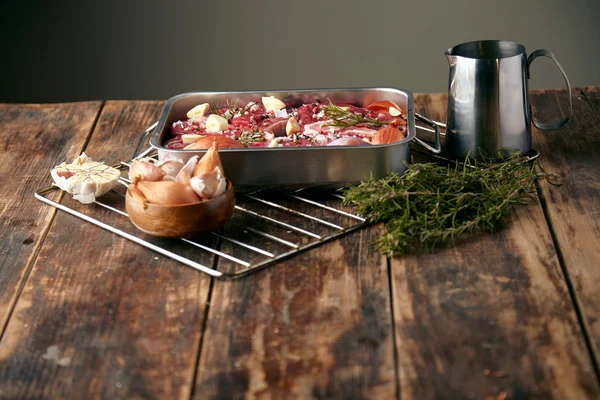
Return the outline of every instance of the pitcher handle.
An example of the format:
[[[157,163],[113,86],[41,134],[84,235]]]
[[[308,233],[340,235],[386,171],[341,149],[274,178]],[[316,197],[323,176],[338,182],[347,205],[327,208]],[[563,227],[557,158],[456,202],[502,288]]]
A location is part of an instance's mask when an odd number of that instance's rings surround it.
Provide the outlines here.
[[[527,60],[527,78],[530,79],[530,73],[529,69],[532,62],[538,57],[545,56],[553,60],[556,65],[562,74],[566,83],[569,95],[569,112],[566,118],[556,123],[542,123],[538,121],[532,116],[532,121],[535,127],[542,130],[556,130],[562,128],[568,124],[573,114],[573,109],[571,87],[567,76],[561,65],[551,51],[540,49],[530,54]]]
[[[434,129],[435,138],[434,147],[426,143],[422,140],[415,136],[414,139],[416,142],[428,150],[435,154],[440,154],[441,150],[440,127],[433,121],[415,112],[415,118],[425,123],[430,126]]]

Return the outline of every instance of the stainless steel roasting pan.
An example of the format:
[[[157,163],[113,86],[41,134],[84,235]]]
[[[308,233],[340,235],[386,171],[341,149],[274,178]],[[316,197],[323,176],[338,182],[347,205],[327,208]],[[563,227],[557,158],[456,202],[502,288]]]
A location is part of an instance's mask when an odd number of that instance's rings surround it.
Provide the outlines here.
[[[177,95],[167,100],[150,141],[151,146],[158,151],[159,160],[174,158],[184,161],[195,155],[202,155],[206,150],[180,150],[168,149],[162,145],[170,138],[170,126],[179,120],[185,120],[187,111],[201,103],[217,104],[224,107],[227,103],[246,104],[251,101],[260,102],[262,96],[275,96],[288,105],[297,106],[303,103],[310,103],[316,100],[349,103],[359,106],[365,106],[378,100],[389,100],[395,102],[407,116],[407,137],[401,141],[389,144],[365,146],[282,147],[274,148],[218,149],[225,172],[235,186],[257,186],[274,185],[295,186],[329,184],[353,184],[372,177],[377,178],[386,176],[392,172],[403,173],[406,167],[405,163],[409,158],[409,143],[413,140],[435,154],[441,151],[439,127],[432,121],[414,112],[413,94],[409,91],[392,88],[353,88],[351,89],[326,89],[226,92],[193,92]],[[415,117],[435,130],[435,144],[431,146],[416,137]]]

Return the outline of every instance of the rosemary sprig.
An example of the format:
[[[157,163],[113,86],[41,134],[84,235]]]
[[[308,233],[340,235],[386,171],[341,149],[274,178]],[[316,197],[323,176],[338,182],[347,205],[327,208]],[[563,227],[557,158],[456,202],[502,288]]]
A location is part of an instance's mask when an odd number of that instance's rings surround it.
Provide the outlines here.
[[[372,118],[346,110],[333,103],[329,98],[329,104],[322,107],[326,117],[332,121],[324,126],[334,126],[344,128],[355,126],[359,124],[365,124],[369,127],[380,127],[385,125],[386,123],[374,118]]]
[[[504,217],[509,214],[513,206],[527,203],[527,199],[537,197],[536,181],[546,174],[537,171],[536,163],[521,157],[515,156],[500,162],[485,161],[479,162],[466,161],[461,165],[443,167],[434,163],[408,164],[404,175],[392,174],[382,179],[372,179],[344,190],[345,204],[357,206],[358,212],[372,221],[384,221],[385,232],[374,245],[387,256],[402,255],[413,245],[431,246],[452,239],[461,234],[478,230],[493,231]]]
[[[264,137],[263,133],[256,129],[257,130],[249,131],[244,131],[238,136],[238,140],[247,147],[253,142],[261,142],[265,140]]]

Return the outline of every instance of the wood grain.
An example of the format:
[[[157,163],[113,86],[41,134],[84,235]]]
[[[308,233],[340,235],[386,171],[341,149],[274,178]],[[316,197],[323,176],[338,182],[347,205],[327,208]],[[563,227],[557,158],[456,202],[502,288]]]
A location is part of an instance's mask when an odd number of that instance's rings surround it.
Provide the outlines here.
[[[495,234],[480,234],[432,254],[419,253],[388,261],[368,246],[381,232],[381,225],[364,229],[243,278],[219,282],[62,212],[56,213],[28,195],[50,181],[36,172],[73,157],[83,148],[101,102],[42,106],[0,105],[4,163],[0,192],[3,228],[1,248],[0,303],[8,320],[0,345],[0,398],[381,398],[424,399],[433,398],[596,399],[600,394],[599,385],[584,333],[589,331],[592,347],[598,346],[597,253],[598,141],[593,133],[600,131],[600,87],[576,91],[575,120],[561,132],[534,133],[534,147],[542,152],[541,164],[565,182],[561,187],[540,186],[547,215],[537,202],[516,210],[504,228]],[[163,103],[115,101],[105,104],[86,151],[91,157],[111,163],[130,159],[140,133],[158,117]],[[558,118],[566,94],[558,91],[535,91],[531,97],[535,116],[544,121]],[[416,110],[429,118],[445,120],[445,94],[416,95]],[[80,210],[91,207],[94,216],[136,234],[128,219],[98,207],[77,205],[67,196],[61,201]],[[582,332],[561,264],[566,271],[587,326]],[[210,267],[217,260],[204,253],[196,260]],[[234,269],[230,261],[219,259],[219,270]],[[104,200],[116,204],[125,202],[115,193]],[[291,241],[294,233],[281,229],[276,234]],[[255,240],[270,251],[282,245]],[[260,212],[261,204],[249,202],[246,207]],[[237,254],[230,243],[222,242],[222,248]],[[179,250],[179,243],[170,241],[169,246]],[[209,236],[199,240],[215,245]],[[330,222],[344,224],[342,216]],[[244,224],[249,217],[236,218]]]
[[[460,398],[477,399],[488,398],[595,399],[600,392],[593,367],[561,269],[541,207],[537,202],[516,210],[504,229],[494,234],[483,234],[434,253],[415,254],[391,260],[392,288],[400,388],[400,398],[407,399]],[[436,120],[445,121],[445,100],[443,95],[418,95],[416,110]]]
[[[192,387],[206,303],[210,287],[209,277],[64,213],[59,212],[47,236],[0,344],[0,398],[188,398]],[[92,158],[102,159],[110,163],[130,159],[140,133],[156,119],[163,104],[158,102],[107,102],[86,151]],[[120,227],[135,232],[126,218],[91,204],[78,208],[93,207],[94,215]],[[206,255],[197,261],[210,266],[213,258]],[[66,195],[65,202],[73,201]]]
[[[246,398],[250,399],[309,398],[394,398],[397,389],[394,369],[392,324],[386,258],[372,251],[369,245],[380,234],[380,227],[373,227],[348,235],[243,278],[215,284],[193,398]],[[218,268],[228,268],[228,263],[221,259]],[[297,206],[298,211],[310,209]]]
[[[101,108],[101,101],[69,104],[38,105],[6,104],[0,105],[0,136],[2,161],[0,167],[0,246],[0,333],[4,328],[22,284],[30,271],[29,267],[37,252],[50,222],[54,215],[54,210],[38,201],[32,196],[35,191],[49,184],[49,172],[51,168],[64,160],[75,158],[83,148]]]
[[[582,90],[577,89],[573,91],[574,117],[568,126],[558,131],[545,132],[534,130],[533,143],[544,156],[539,162],[548,173],[556,175],[555,180],[560,182],[559,186],[541,182],[541,189],[547,212],[564,264],[579,302],[588,327],[592,346],[597,360],[600,343],[600,299],[598,295],[600,284],[600,185],[598,178],[600,171],[600,86]],[[557,119],[563,116],[567,101],[567,91],[535,91],[532,101],[534,106],[533,112],[538,118],[544,120]]]

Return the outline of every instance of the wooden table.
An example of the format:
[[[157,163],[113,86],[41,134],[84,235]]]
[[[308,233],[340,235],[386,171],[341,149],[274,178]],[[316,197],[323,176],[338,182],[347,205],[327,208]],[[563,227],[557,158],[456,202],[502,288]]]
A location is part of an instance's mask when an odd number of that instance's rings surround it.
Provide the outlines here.
[[[515,211],[504,229],[434,252],[387,259],[368,246],[382,231],[380,224],[358,231],[238,280],[219,281],[37,201],[32,192],[48,184],[50,168],[85,151],[110,163],[130,159],[140,133],[158,118],[163,101],[94,101],[79,103],[31,105],[0,104],[1,163],[0,168],[0,333],[0,398],[237,398],[526,399],[599,399],[600,300],[600,86],[573,90],[574,119],[563,131],[534,132],[534,148],[541,152],[540,163],[547,172],[560,175],[561,187],[540,182],[540,200]],[[539,119],[556,120],[563,116],[567,95],[563,90],[532,91],[533,110]],[[445,120],[445,94],[416,95],[417,110],[433,119]]]

